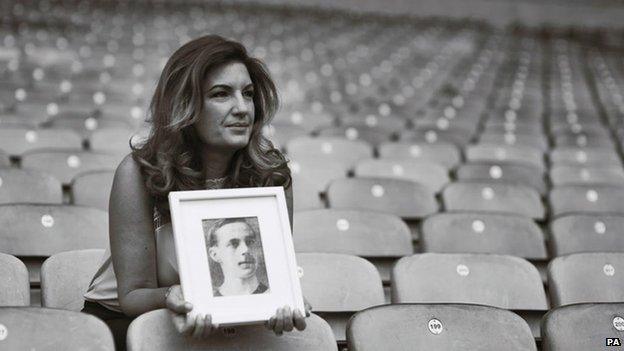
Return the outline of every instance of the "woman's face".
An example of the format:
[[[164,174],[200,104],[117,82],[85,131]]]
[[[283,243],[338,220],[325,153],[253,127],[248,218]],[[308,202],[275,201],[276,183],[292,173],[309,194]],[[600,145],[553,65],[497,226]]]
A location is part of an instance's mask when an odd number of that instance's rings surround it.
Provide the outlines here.
[[[239,149],[244,147],[248,144],[254,123],[254,88],[246,66],[238,62],[232,62],[219,67],[210,72],[207,77],[204,101],[204,111],[194,126],[201,140],[207,145],[219,149]]]

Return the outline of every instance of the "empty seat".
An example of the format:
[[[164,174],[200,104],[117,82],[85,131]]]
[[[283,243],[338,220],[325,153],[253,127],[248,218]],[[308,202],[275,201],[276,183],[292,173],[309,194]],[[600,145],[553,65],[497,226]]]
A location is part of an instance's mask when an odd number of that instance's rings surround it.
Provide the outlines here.
[[[341,137],[350,140],[362,140],[374,146],[384,142],[390,141],[393,135],[392,132],[386,131],[380,128],[364,126],[342,126],[338,127],[330,127],[319,130],[318,132],[320,137]]]
[[[120,156],[108,154],[91,152],[86,152],[77,150],[73,151],[68,150],[62,151],[55,151],[51,150],[47,151],[35,151],[25,154],[22,158],[22,168],[29,169],[40,170],[51,174],[65,185],[70,185],[73,178],[78,174],[90,171],[101,170],[114,170],[121,160]]]
[[[105,250],[99,249],[84,250],[68,251],[55,254],[48,258],[43,264],[41,268],[41,289],[42,307],[55,308],[68,310],[79,311],[83,308],[84,302],[84,294],[87,290],[91,281],[101,262]]]
[[[590,166],[603,165],[608,167],[621,166],[621,161],[614,149],[590,148],[566,147],[558,147],[551,150],[550,155],[550,159],[553,165],[557,165]]]
[[[109,198],[114,176],[114,171],[94,171],[79,174],[74,177],[71,186],[71,195],[73,204],[83,206],[93,207],[108,211]]]
[[[345,333],[347,321],[353,313],[367,308],[385,303],[381,279],[378,272],[370,262],[356,256],[325,253],[298,253],[297,258],[297,263],[303,270],[301,281],[302,293],[313,307],[314,311],[326,320],[331,326],[337,341],[346,341]]]
[[[89,141],[90,149],[97,152],[101,152],[120,153],[125,155],[131,152],[130,141],[135,134],[132,130],[121,128],[117,128],[113,129],[109,128],[95,130],[90,136]]]
[[[543,233],[537,224],[527,217],[515,215],[488,213],[440,213],[428,217],[422,222],[421,237],[421,245],[423,252],[452,253],[490,253],[510,255],[535,260],[544,260],[548,259]]]
[[[566,185],[562,186],[554,187],[549,194],[549,201],[551,213],[554,216],[572,213],[617,213],[624,214],[624,187],[604,185]]]
[[[456,171],[456,176],[458,180],[467,181],[499,181],[509,183],[514,183],[521,184],[533,187],[541,194],[545,194],[547,189],[543,171],[536,167],[528,164],[523,164],[504,162],[481,162],[477,163],[469,163],[461,165]]]
[[[57,350],[114,351],[115,349],[112,335],[106,324],[94,316],[78,312],[43,308],[21,307],[0,307],[0,323],[4,332],[1,342],[2,348],[6,350],[35,350],[50,351]]]
[[[624,252],[624,235],[622,235],[622,228],[624,228],[624,216],[591,214],[575,214],[562,216],[555,219],[550,223],[550,228],[551,248],[554,256],[558,256],[581,252]]]
[[[606,349],[610,347],[602,348],[606,346],[616,346],[612,349],[618,349],[617,345],[607,343],[607,338],[619,338],[620,343],[624,338],[624,303],[606,303],[588,304],[577,304],[555,308],[545,315],[542,325],[542,350],[547,351],[580,351]]]
[[[404,180],[377,178],[345,178],[332,181],[329,186],[327,196],[330,208],[371,210],[390,213],[406,219],[418,219],[438,211],[438,205],[432,192],[427,187],[410,181]]]
[[[433,192],[439,192],[450,180],[448,174],[447,169],[442,166],[435,163],[428,163],[412,159],[365,159],[359,161],[355,167],[354,173],[356,177],[366,177],[389,178],[410,180],[428,187]]]
[[[73,131],[64,129],[35,129],[37,130],[11,128],[13,129],[0,129],[0,148],[5,152],[11,156],[20,156],[26,152],[37,149],[48,148],[73,148],[80,149],[82,146],[82,139],[78,134]]]
[[[309,131],[302,127],[294,125],[284,124],[274,124],[267,126],[263,129],[263,133],[267,138],[273,142],[276,147],[280,148],[284,146],[291,140],[300,137],[304,137],[309,135]]]
[[[526,146],[515,145],[515,146],[496,144],[478,144],[476,145],[470,145],[465,148],[465,155],[468,162],[509,162],[527,164],[534,166],[541,170],[545,169],[544,157],[542,151],[537,148]]]
[[[11,162],[9,156],[4,150],[0,150],[0,168],[10,167],[11,166]]]
[[[406,158],[410,158],[425,162],[432,162],[440,164],[448,169],[452,168],[460,162],[460,154],[457,146],[450,143],[436,143],[432,144],[426,143],[402,143],[389,142],[378,145],[379,154],[381,158],[397,158],[401,159]]]
[[[555,166],[550,171],[550,178],[553,186],[569,185],[576,184],[607,184],[620,185],[624,186],[624,170],[620,167],[594,167]]]
[[[375,307],[359,312],[350,320],[347,331],[348,350],[353,351],[373,351],[390,349],[398,351],[427,350],[446,350],[450,351],[471,350],[489,350],[532,351],[537,350],[531,331],[525,321],[513,312],[486,306],[454,304],[401,304]]]
[[[428,127],[424,126],[414,130],[404,130],[400,132],[399,139],[402,142],[420,142],[435,143],[440,142],[447,143],[451,143],[460,147],[464,146],[470,141],[472,133],[460,127],[459,128],[443,130],[436,127]]]
[[[63,201],[63,196],[61,183],[55,178],[48,174],[33,170],[9,169],[0,169],[0,204],[17,203],[38,203],[61,204]]]
[[[368,143],[358,140],[349,140],[341,138],[332,138],[328,137],[318,138],[303,137],[291,140],[286,146],[286,150],[290,159],[301,160],[305,158],[322,158],[334,160],[342,163],[349,168],[353,166],[358,160],[371,157],[373,153],[372,147]]]
[[[539,194],[534,188],[523,185],[488,182],[459,182],[450,184],[442,191],[442,197],[445,209],[448,211],[478,211],[501,212],[523,215],[535,219],[540,220],[544,218],[545,210]]]
[[[548,275],[550,299],[553,307],[577,303],[594,302],[624,302],[624,279],[622,273],[624,269],[624,253],[577,253],[559,257],[552,260],[548,268]]]
[[[479,143],[490,144],[504,144],[512,146],[516,145],[521,146],[529,146],[538,148],[543,151],[548,150],[548,143],[546,139],[543,135],[537,134],[506,133],[500,133],[484,132],[479,138]]]
[[[0,306],[30,306],[30,291],[27,267],[17,258],[11,255],[0,253],[0,277],[3,277],[0,281]]]
[[[172,323],[169,311],[162,309],[143,314],[135,319],[131,324],[128,330],[127,343],[129,351],[158,351],[181,350],[197,351],[260,350],[288,351],[292,350],[313,351],[337,351],[337,346],[330,328],[326,322],[314,314],[306,319],[307,328],[303,331],[287,332],[280,336],[276,336],[273,332],[268,330],[262,325],[253,325],[222,328],[205,340],[198,340],[181,335],[175,328]]]

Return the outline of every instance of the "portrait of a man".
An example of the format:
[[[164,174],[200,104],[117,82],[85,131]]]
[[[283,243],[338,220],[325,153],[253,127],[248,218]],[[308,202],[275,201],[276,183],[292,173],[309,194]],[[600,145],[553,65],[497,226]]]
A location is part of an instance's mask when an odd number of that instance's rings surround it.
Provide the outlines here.
[[[213,296],[227,296],[261,294],[269,291],[261,239],[258,226],[258,221],[256,217],[241,217],[237,218],[230,218],[202,220],[213,289]]]

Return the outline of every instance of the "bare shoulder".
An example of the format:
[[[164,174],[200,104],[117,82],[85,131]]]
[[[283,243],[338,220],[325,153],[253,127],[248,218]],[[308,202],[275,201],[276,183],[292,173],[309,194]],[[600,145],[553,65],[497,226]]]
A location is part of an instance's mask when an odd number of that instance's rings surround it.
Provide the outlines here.
[[[134,159],[130,153],[121,162],[116,169],[111,194],[111,205],[115,204],[116,208],[121,209],[125,208],[129,205],[135,206],[139,203],[148,204],[150,200],[141,171],[141,167]]]

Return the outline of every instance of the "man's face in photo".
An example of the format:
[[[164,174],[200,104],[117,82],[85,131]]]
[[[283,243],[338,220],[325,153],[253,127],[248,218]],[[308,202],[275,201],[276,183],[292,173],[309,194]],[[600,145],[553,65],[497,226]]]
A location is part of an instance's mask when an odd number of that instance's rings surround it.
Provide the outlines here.
[[[249,278],[255,274],[257,266],[257,257],[256,253],[257,247],[256,242],[257,238],[250,226],[243,222],[236,222],[224,225],[216,230],[215,233],[217,244],[209,248],[210,257],[216,262],[220,264],[225,277],[229,277],[242,279]]]

